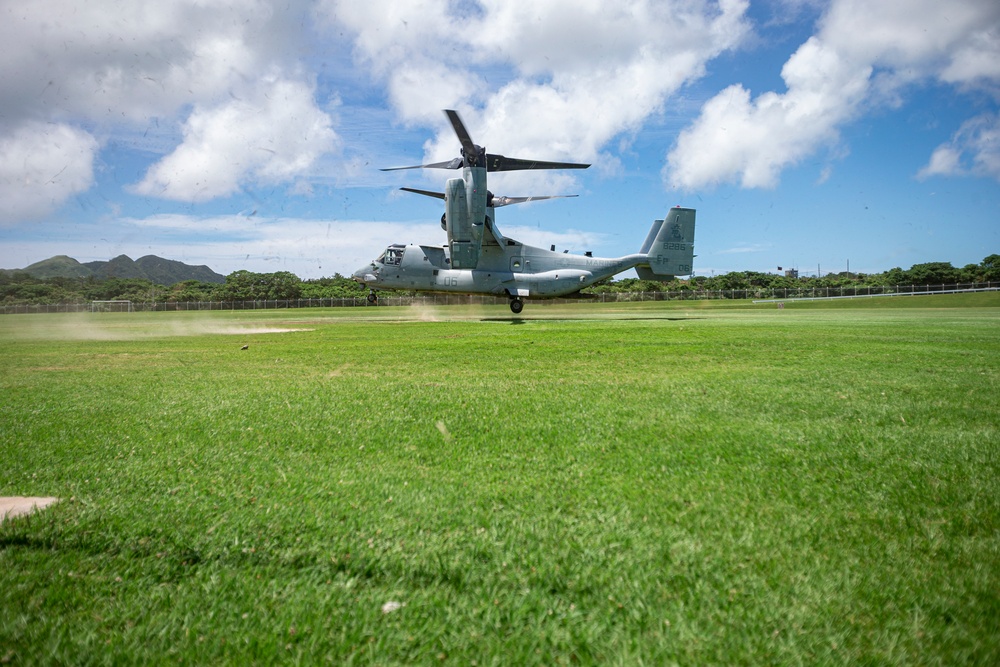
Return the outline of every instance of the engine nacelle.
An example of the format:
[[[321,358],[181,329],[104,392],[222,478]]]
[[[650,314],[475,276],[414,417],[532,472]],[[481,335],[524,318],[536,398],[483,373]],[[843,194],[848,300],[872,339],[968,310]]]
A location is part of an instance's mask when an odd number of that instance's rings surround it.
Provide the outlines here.
[[[468,180],[456,178],[447,181],[445,191],[445,229],[448,235],[452,268],[461,269],[473,269],[477,267],[483,239],[485,220],[485,194],[480,196],[473,177]]]
[[[447,180],[445,190],[445,226],[449,243],[456,241],[462,242],[471,240],[471,226],[468,221],[468,210],[465,184],[463,179],[456,178]]]

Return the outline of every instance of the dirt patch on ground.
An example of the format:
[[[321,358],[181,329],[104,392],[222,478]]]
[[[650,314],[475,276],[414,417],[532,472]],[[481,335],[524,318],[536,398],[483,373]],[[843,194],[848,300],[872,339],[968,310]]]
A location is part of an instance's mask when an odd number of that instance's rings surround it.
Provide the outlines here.
[[[304,331],[314,331],[314,329],[292,328],[255,327],[241,328],[235,326],[230,328],[222,329],[218,332],[229,334],[257,334],[284,333]]]
[[[28,514],[36,510],[42,509],[60,500],[54,497],[0,497],[0,522],[7,519]]]

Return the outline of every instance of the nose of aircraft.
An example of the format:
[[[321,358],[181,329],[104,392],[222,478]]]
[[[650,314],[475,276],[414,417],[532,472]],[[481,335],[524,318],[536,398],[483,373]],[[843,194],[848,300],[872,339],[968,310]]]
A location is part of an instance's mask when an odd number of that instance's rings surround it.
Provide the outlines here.
[[[351,277],[353,280],[363,285],[376,282],[377,278],[373,266],[369,264],[353,272]]]

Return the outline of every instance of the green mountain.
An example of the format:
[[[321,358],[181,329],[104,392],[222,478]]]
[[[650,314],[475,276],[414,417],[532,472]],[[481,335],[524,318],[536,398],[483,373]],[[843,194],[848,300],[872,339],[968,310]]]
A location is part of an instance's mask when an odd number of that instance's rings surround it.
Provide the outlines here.
[[[87,277],[93,274],[90,269],[73,258],[63,255],[60,255],[35,263],[21,270],[37,278],[70,277]]]
[[[164,259],[153,255],[145,256],[136,261],[123,254],[110,260],[81,263],[71,257],[60,255],[30,265],[20,270],[38,278],[43,279],[57,277],[94,277],[99,279],[116,278],[128,279],[133,278],[147,279],[156,284],[168,286],[187,280],[197,280],[203,282],[220,284],[225,283],[225,276],[217,273],[205,265],[193,266],[177,261]]]
[[[220,284],[225,282],[225,277],[211,270],[208,266],[202,265],[193,266],[174,260],[169,260],[152,255],[148,255],[136,260],[135,264],[143,271],[147,278],[156,284],[170,285],[187,280],[197,280],[203,282]]]
[[[143,278],[149,279],[137,264],[132,259],[125,255],[120,255],[107,262],[96,261],[84,263],[85,266],[91,269],[93,275],[99,279],[118,278],[124,279]]]

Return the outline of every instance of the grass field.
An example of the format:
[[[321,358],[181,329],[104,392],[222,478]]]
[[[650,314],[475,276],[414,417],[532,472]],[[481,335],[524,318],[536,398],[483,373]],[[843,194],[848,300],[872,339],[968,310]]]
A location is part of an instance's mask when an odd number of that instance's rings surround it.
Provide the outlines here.
[[[593,664],[1000,664],[1000,296],[985,294],[802,304],[656,303],[527,307],[519,319],[502,307],[376,308],[254,312],[0,316],[0,495],[59,496],[62,501],[42,512],[0,524],[0,660],[13,664],[78,663]]]

